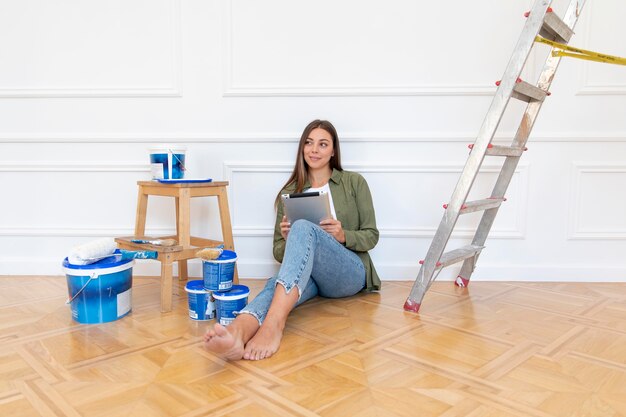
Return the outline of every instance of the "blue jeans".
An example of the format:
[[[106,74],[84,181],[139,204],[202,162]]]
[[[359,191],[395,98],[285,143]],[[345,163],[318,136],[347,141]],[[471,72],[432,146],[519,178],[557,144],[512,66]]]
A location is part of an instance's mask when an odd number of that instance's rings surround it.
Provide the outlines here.
[[[278,274],[268,280],[263,290],[243,309],[239,313],[251,314],[262,324],[267,314],[273,298],[277,283],[281,284],[288,294],[295,286],[300,294],[296,306],[318,295],[329,298],[337,298],[351,296],[361,291],[365,286],[366,273],[363,263],[355,253],[346,248],[319,226],[306,220],[297,220],[292,225],[288,235],[283,261]]]

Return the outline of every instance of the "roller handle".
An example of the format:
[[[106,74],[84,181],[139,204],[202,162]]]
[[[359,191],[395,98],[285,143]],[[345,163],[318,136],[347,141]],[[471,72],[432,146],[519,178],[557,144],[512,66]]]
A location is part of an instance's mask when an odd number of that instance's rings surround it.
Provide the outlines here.
[[[137,259],[157,259],[159,253],[155,251],[131,251],[120,249],[120,252],[122,256],[122,260]]]

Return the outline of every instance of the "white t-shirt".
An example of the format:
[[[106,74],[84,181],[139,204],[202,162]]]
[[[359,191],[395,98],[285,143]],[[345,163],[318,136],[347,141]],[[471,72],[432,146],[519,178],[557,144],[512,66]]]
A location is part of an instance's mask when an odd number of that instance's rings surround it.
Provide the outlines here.
[[[328,183],[325,184],[325,185],[321,187],[315,188],[312,187],[303,191],[310,192],[317,192],[324,191],[328,194],[329,198],[330,208],[332,217],[336,220],[337,219],[332,198],[332,196]]]

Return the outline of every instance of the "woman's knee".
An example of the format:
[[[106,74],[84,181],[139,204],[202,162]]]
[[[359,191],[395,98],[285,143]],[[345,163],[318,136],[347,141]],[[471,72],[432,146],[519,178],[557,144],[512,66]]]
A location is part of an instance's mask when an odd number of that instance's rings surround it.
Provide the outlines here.
[[[316,225],[313,223],[307,220],[303,219],[297,219],[291,226],[290,234],[293,231],[299,232],[297,231],[305,231],[312,230]]]

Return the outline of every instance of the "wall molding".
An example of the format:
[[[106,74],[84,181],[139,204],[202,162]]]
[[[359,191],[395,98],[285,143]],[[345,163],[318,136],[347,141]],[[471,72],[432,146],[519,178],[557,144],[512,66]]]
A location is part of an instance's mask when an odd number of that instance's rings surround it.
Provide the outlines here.
[[[432,239],[435,235],[437,227],[427,228],[379,228],[380,238],[409,239]],[[274,232],[273,228],[258,226],[253,226],[249,227],[233,227],[233,236],[238,237],[271,238]],[[491,230],[489,237],[491,239],[525,239],[525,232],[515,229],[502,229],[500,230]],[[469,228],[461,228],[457,227],[450,238],[470,238],[474,236],[475,229]]]
[[[42,161],[26,162],[0,161],[0,172],[101,172],[105,173],[118,172],[138,172],[149,173],[150,169],[147,163],[137,162],[124,163],[108,161],[103,162],[93,161],[58,161],[54,162]],[[48,226],[44,225],[34,226],[21,225],[10,227],[1,227],[0,236],[27,236],[60,237],[130,235],[134,232],[132,227],[114,229],[92,226],[77,228]],[[350,164],[345,165],[346,169],[364,173],[395,173],[399,174],[416,173],[461,173],[463,164],[441,164],[399,165]],[[528,181],[528,164],[519,164],[515,174],[521,175],[519,194],[515,200],[520,202],[516,219],[517,228],[492,230],[490,238],[507,239],[523,239],[525,235],[525,220],[526,192]],[[239,172],[259,173],[264,172],[289,173],[293,167],[291,163],[240,162],[224,162],[224,179],[230,182],[230,193],[233,194],[237,185],[233,180],[233,174]],[[380,228],[381,238],[433,238],[437,227],[427,228]],[[274,228],[261,226],[239,227],[233,221],[233,233],[235,237],[272,237]],[[474,230],[469,228],[457,228],[452,236],[460,238],[473,236]],[[168,235],[176,232],[169,229],[155,229],[148,234]],[[495,166],[483,165],[482,173],[494,173],[500,170]]]
[[[103,87],[87,86],[78,88],[74,87],[52,88],[31,88],[27,87],[17,88],[0,88],[0,98],[99,98],[104,97],[113,98],[172,97],[182,97],[182,60],[181,29],[182,25],[181,8],[181,0],[169,0],[170,8],[171,38],[172,42],[171,55],[171,66],[172,76],[168,86],[155,86],[147,87],[143,86],[125,87]]]
[[[573,264],[496,264],[484,263],[480,261],[472,277],[472,281],[499,282],[507,281],[536,282],[626,282],[626,265],[603,266],[583,264],[579,265]],[[62,259],[47,257],[41,257],[23,256],[25,257],[0,257],[0,275],[40,275],[65,276],[61,264]],[[413,281],[417,275],[419,267],[418,263],[391,263],[379,262],[374,258],[375,265],[383,282],[396,280]],[[271,261],[265,261],[247,262],[238,260],[237,264],[240,277],[244,282],[248,278],[255,279],[271,277],[278,269],[278,263]],[[133,269],[133,276],[160,276],[159,263],[142,260],[136,260]],[[438,276],[437,281],[454,281],[459,268],[449,267]],[[191,259],[188,263],[189,277],[202,277],[201,263]],[[176,275],[176,264],[174,264],[174,272]]]
[[[99,161],[84,161],[80,162],[72,161],[30,161],[26,162],[18,161],[4,161],[0,160],[0,172],[142,172],[151,173],[149,163],[135,162]]]
[[[572,162],[570,198],[570,208],[568,212],[568,240],[626,240],[626,228],[609,230],[603,229],[583,228],[580,223],[580,205],[583,197],[581,187],[581,183],[583,175],[597,173],[606,173],[611,174],[616,173],[621,174],[626,173],[626,164],[621,164],[598,162]]]
[[[602,95],[626,95],[626,84],[604,84],[602,85],[598,84],[594,85],[589,83],[587,79],[588,75],[588,67],[586,66],[581,70],[582,74],[581,78],[584,78],[581,82],[581,86],[576,94],[577,95],[604,96]]]
[[[490,238],[499,239],[524,239],[526,232],[527,197],[529,182],[528,163],[521,163],[517,166],[515,174],[519,179],[518,195],[508,197],[518,202],[515,218],[515,227],[510,229],[491,229]],[[344,169],[361,173],[394,173],[398,174],[419,173],[450,173],[461,174],[465,164],[449,164],[442,162],[429,164],[395,165],[371,164],[364,163],[356,164],[344,164]],[[224,179],[230,183],[230,194],[234,196],[237,185],[233,178],[234,173],[291,173],[294,164],[281,162],[263,163],[240,161],[224,161]],[[417,228],[384,228],[379,228],[381,238],[432,238],[435,234],[437,227]],[[273,226],[258,225],[247,227],[237,226],[236,218],[231,214],[234,237],[272,237],[274,231]],[[473,237],[475,228],[461,228],[457,227],[450,238],[460,238]],[[496,165],[482,164],[481,173],[500,173],[500,167]]]
[[[490,81],[483,84],[465,84],[399,85],[345,85],[340,87],[325,85],[314,86],[300,85],[245,85],[237,83],[233,74],[234,65],[233,48],[233,0],[224,0],[222,6],[222,45],[223,97],[338,97],[403,96],[491,96],[495,94],[496,89]]]
[[[61,227],[57,225],[41,225],[35,226],[27,225],[11,226],[9,227],[0,225],[0,236],[9,237],[52,237],[59,238],[90,237],[96,238],[118,236],[129,236],[134,235],[134,224],[124,228],[114,228],[98,226],[76,227],[67,226]],[[156,235],[160,236],[171,235],[175,235],[177,231],[173,228],[160,228],[148,227],[145,235]],[[130,219],[130,223],[134,223],[134,219]]]
[[[224,88],[223,97],[361,97],[384,96],[396,97],[405,96],[491,96],[495,94],[496,89],[488,85],[482,86],[456,85],[442,85],[422,86],[418,85],[396,86],[352,86],[334,87],[328,86],[310,87],[293,85],[289,86],[267,86],[263,87],[253,86],[236,86],[228,83]],[[232,81],[233,76],[229,74],[225,78]]]
[[[592,84],[589,80],[590,69],[592,65],[604,65],[587,61],[580,61],[580,85],[576,95],[591,95],[595,96],[612,95],[626,95],[626,82],[621,84]],[[591,24],[594,11],[593,11],[596,6],[596,2],[590,2],[585,7],[584,14],[586,14],[587,21],[583,29],[582,37],[586,45],[591,45]]]
[[[4,133],[0,132],[0,143],[16,144],[33,143],[68,143],[95,144],[118,143],[135,144],[175,143],[298,143],[302,132],[236,133],[203,132],[193,133],[157,133],[121,134],[117,133],[105,134],[91,132],[79,133]],[[347,132],[340,135],[342,143],[360,142],[391,143],[473,143],[476,139],[476,133],[468,132],[439,132]],[[532,136],[529,141],[529,148],[534,143],[569,142],[574,143],[626,143],[626,132],[557,132],[548,135],[540,133]],[[494,138],[494,144],[509,144],[516,132],[499,132]]]
[[[4,172],[57,173],[69,172],[74,173],[151,173],[149,163],[135,162],[97,161],[83,161],[79,162],[73,161],[31,161],[27,162],[7,161],[0,161],[0,173]],[[0,224],[0,236],[11,237],[21,237],[25,236],[32,237],[97,237],[126,236],[134,234],[133,219],[127,228],[116,228],[97,226],[89,226],[79,227],[51,225],[14,225],[8,226]],[[159,228],[150,228],[147,234],[165,235],[176,234],[175,229]]]

